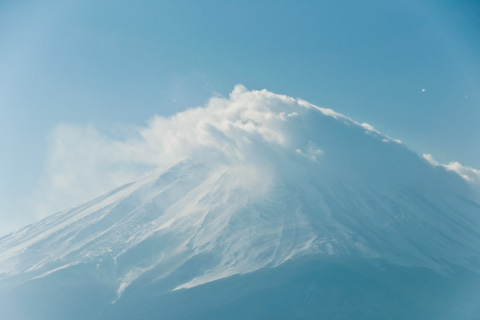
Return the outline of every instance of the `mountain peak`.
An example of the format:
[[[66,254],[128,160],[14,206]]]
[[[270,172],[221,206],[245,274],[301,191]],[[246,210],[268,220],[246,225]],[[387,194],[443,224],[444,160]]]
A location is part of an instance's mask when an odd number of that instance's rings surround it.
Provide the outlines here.
[[[250,91],[238,84],[228,98],[213,97],[205,108],[190,109],[168,118],[156,117],[142,134],[142,149],[159,168],[134,181],[83,205],[57,214],[0,239],[0,275],[9,281],[20,283],[49,276],[57,272],[81,266],[92,266],[95,278],[114,289],[117,300],[131,284],[146,279],[164,284],[162,290],[171,291],[193,287],[237,274],[244,274],[265,268],[274,268],[286,262],[306,255],[343,256],[381,259],[397,265],[423,267],[447,274],[452,264],[479,271],[478,260],[480,206],[468,184],[457,175],[435,167],[408,149],[397,140],[384,135],[367,123],[360,123],[332,110],[315,106],[305,101],[265,91]]]

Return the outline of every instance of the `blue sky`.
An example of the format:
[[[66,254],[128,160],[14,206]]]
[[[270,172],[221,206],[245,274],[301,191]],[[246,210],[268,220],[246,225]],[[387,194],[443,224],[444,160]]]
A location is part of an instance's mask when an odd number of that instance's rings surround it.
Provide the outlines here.
[[[331,108],[361,122],[366,122],[392,137],[397,138],[419,154],[430,153],[441,163],[457,161],[466,166],[480,168],[480,31],[480,4],[475,1],[185,1],[0,1],[0,235],[38,218],[39,190],[47,173],[46,162],[51,156],[49,146],[60,126],[92,126],[110,136],[127,137],[132,128],[144,125],[154,114],[167,115],[203,104],[213,95],[227,95],[238,82],[251,89],[264,89],[304,99],[319,106]]]

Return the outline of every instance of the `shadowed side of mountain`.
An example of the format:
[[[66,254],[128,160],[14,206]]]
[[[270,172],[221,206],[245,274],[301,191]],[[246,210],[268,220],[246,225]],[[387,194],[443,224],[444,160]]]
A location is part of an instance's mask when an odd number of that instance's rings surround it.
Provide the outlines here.
[[[244,275],[237,275],[188,289],[183,289],[171,292],[165,291],[164,282],[153,279],[149,279],[130,286],[118,302],[111,303],[114,293],[111,289],[95,280],[93,269],[88,272],[88,265],[53,274],[45,279],[39,279],[2,293],[2,313],[9,319],[35,319],[39,320],[72,319],[266,319],[431,319],[449,320],[458,319],[472,320],[479,319],[480,307],[477,302],[480,298],[480,277],[475,273],[459,269],[451,276],[444,276],[424,268],[404,268],[383,261],[345,258],[341,259],[310,256],[288,262],[276,268],[267,268]],[[82,273],[82,281],[73,273]],[[49,285],[45,289],[45,280]]]

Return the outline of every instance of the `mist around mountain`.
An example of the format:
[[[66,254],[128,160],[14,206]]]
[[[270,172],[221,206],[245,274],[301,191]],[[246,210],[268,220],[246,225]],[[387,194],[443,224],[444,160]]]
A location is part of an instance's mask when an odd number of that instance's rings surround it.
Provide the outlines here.
[[[381,133],[369,124],[357,122],[330,109],[317,107],[305,101],[265,91],[250,91],[239,84],[227,98],[213,97],[206,106],[188,110],[169,118],[155,117],[137,140],[118,143],[119,149],[157,167],[137,179],[77,207],[62,211],[0,239],[0,319],[480,319],[480,171],[457,164],[440,165],[431,155],[420,156],[411,151],[398,140]]]

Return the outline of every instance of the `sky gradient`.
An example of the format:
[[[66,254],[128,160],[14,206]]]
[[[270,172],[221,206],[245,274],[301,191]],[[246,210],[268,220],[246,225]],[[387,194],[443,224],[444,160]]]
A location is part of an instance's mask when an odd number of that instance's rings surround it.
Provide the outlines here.
[[[459,162],[466,166],[480,168],[480,19],[480,4],[475,1],[317,1],[135,1],[7,1],[0,3],[0,235],[46,215],[42,198],[53,169],[69,165],[53,161],[59,136],[76,143],[85,132],[98,133],[117,139],[128,139],[135,134],[135,127],[143,126],[156,114],[167,116],[189,108],[205,104],[210,97],[217,95],[227,96],[239,82],[250,89],[262,89],[301,98],[319,106],[331,108],[361,123],[366,122],[418,152],[431,154],[439,163]],[[82,152],[89,153],[87,142]],[[62,207],[46,206],[54,211]]]

